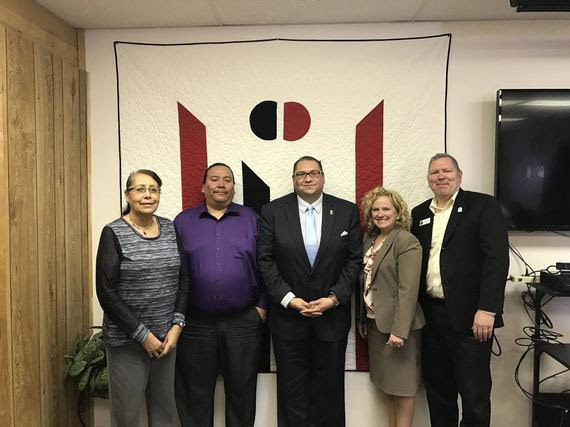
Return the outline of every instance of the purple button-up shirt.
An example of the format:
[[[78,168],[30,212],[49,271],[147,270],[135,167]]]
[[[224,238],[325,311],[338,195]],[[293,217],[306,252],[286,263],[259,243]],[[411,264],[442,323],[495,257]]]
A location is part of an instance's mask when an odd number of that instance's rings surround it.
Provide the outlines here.
[[[232,202],[226,212],[219,220],[209,214],[204,203],[185,210],[175,218],[174,222],[182,241],[188,262],[190,289],[188,311],[189,317],[219,315],[239,312],[253,305],[263,308],[267,308],[267,299],[257,267],[256,252],[256,240],[259,217],[252,209]]]

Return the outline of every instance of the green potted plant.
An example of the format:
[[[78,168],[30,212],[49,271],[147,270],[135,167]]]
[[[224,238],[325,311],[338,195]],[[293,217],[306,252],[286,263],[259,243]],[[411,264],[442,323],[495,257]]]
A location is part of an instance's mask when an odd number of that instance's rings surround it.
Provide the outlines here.
[[[95,333],[78,337],[74,342],[70,353],[65,355],[64,378],[69,381],[76,383],[79,394],[77,405],[77,410],[81,425],[86,426],[82,417],[82,411],[84,403],[90,398],[108,398],[108,371],[106,359],[105,345],[102,336],[102,332],[99,331]],[[88,329],[102,329],[100,326],[96,326]]]

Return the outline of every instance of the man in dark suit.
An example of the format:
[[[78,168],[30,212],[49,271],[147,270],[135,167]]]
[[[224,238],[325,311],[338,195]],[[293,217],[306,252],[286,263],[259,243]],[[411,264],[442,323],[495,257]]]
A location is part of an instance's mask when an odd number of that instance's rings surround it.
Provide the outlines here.
[[[422,352],[423,378],[426,390],[432,427],[457,427],[459,418],[457,400],[459,393],[462,403],[462,426],[490,426],[490,397],[491,385],[490,360],[494,329],[503,326],[502,316],[504,293],[509,261],[507,228],[498,203],[492,196],[460,189],[462,173],[454,157],[441,153],[431,157],[428,169],[428,183],[435,196],[413,209],[412,233],[419,239],[423,249],[423,257],[420,290],[420,301],[426,317],[426,326],[423,331]]]
[[[344,366],[347,335],[350,328],[350,301],[362,262],[358,211],[355,204],[323,193],[325,178],[321,162],[311,156],[304,156],[294,163],[292,179],[295,192],[273,201],[263,208],[257,247],[259,268],[271,300],[269,309],[268,324],[272,333],[277,370],[278,426],[283,427],[324,426],[328,427],[345,426],[344,393]]]

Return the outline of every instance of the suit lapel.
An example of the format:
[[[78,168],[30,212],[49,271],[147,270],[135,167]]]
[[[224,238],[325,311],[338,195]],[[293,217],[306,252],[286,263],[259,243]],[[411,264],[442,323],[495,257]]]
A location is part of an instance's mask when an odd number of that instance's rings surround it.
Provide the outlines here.
[[[429,249],[431,245],[432,234],[433,230],[433,223],[434,215],[430,208],[430,202],[428,201],[420,214],[420,218],[418,222],[417,231],[416,236],[424,249],[424,254],[429,253]],[[425,250],[427,247],[428,251]],[[428,221],[430,222],[423,222]]]
[[[456,199],[452,208],[452,211],[445,231],[443,240],[442,245],[445,246],[451,237],[457,225],[461,219],[466,208],[468,204],[468,200],[463,190],[460,189]]]
[[[313,267],[314,270],[322,258],[328,244],[329,244],[334,223],[335,213],[334,209],[334,205],[326,194],[323,194],[322,211],[322,215],[321,236],[319,246]]]
[[[372,279],[374,278],[377,270],[382,261],[386,256],[389,250],[393,244],[396,236],[399,232],[399,229],[393,229],[388,235],[384,241],[380,249],[376,252],[376,257],[372,265],[371,271],[371,275]]]
[[[303,240],[299,214],[299,206],[296,194],[292,192],[292,196],[287,200],[286,207],[286,216],[288,220],[290,230],[296,246],[297,248],[296,253],[299,253],[303,259],[308,269],[310,270],[311,266],[308,258]]]

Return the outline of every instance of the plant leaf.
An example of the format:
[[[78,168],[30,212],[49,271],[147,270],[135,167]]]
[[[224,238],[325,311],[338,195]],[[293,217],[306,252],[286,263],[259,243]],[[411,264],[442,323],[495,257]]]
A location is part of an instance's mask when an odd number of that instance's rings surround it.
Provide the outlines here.
[[[88,366],[82,373],[78,383],[78,387],[79,391],[84,391],[87,384],[92,370],[92,366]]]
[[[77,387],[84,397],[97,397],[108,398],[108,370],[106,364],[106,351],[105,344],[101,330],[91,336],[87,335],[78,337],[74,341],[70,353],[64,356],[64,378],[71,381],[77,382]],[[93,327],[92,329],[101,329],[101,327]]]
[[[95,388],[100,391],[105,391],[105,393],[108,389],[108,367],[106,366],[98,372],[94,383]]]
[[[91,365],[95,365],[97,364],[104,359],[105,355],[104,351],[98,350],[93,356],[92,360],[88,363]]]
[[[84,370],[87,365],[87,362],[83,360],[75,360],[71,366],[71,367],[69,371],[70,376],[75,377],[77,377]]]
[[[88,363],[91,363],[94,358],[98,355],[99,349],[99,345],[97,341],[98,340],[91,339],[91,340],[87,342],[83,348],[83,352],[85,359]]]

